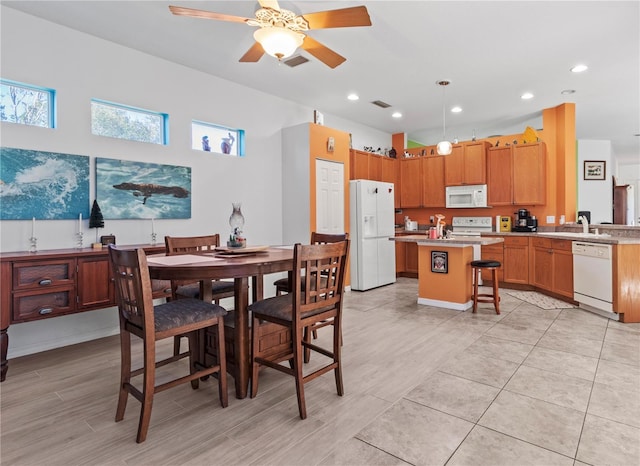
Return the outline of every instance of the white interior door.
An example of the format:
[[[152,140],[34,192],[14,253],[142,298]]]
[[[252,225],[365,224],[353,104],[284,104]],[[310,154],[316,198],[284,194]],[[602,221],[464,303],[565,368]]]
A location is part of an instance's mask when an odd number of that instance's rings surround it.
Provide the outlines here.
[[[316,231],[320,233],[333,234],[340,234],[345,232],[344,219],[345,193],[344,195],[344,165],[341,163],[317,159],[316,162]]]

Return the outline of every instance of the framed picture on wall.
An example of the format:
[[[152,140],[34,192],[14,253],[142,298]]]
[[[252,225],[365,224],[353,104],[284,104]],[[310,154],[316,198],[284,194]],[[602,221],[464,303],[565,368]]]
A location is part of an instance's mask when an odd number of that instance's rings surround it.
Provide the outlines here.
[[[431,251],[431,271],[434,273],[448,273],[448,253],[445,251]]]
[[[606,161],[588,161],[584,160],[584,180],[606,180]]]

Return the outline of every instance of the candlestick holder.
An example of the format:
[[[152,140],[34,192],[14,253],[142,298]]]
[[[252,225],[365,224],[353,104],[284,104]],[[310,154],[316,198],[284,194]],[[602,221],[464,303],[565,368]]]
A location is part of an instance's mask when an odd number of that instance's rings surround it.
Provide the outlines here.
[[[83,248],[83,234],[82,232],[78,232],[77,234],[76,232],[76,248],[81,249]]]
[[[157,234],[154,232],[152,232],[151,235],[151,245],[155,246],[157,243]]]
[[[33,236],[29,238],[30,245],[29,250],[30,253],[34,253],[37,252],[37,237]]]

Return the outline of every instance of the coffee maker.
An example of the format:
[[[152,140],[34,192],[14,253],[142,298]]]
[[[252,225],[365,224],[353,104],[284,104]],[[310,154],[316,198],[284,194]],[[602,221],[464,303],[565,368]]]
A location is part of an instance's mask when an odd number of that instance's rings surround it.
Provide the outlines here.
[[[531,216],[529,211],[526,209],[519,209],[515,214],[517,215],[516,219],[515,224],[512,231],[519,232],[537,232],[538,222],[535,216]]]

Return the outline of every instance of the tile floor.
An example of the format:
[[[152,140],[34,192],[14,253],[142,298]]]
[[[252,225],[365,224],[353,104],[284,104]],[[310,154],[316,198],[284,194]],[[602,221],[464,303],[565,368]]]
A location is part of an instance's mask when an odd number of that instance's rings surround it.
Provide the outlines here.
[[[544,310],[502,292],[502,315],[496,315],[491,305],[481,305],[477,315],[417,305],[417,281],[399,278],[398,283],[366,292],[349,292],[345,301],[343,357],[346,395],[338,399],[330,374],[309,384],[307,391],[308,420],[298,419],[292,379],[274,371],[261,371],[260,392],[255,399],[238,400],[231,396],[229,407],[222,409],[210,400],[218,398],[212,384],[197,390],[175,388],[157,396],[148,440],[140,446],[134,442],[138,405],[131,399],[124,422],[113,423],[119,359],[117,336],[10,361],[9,377],[2,385],[2,423],[0,459],[3,465],[139,464],[370,465],[640,465],[640,324],[621,324],[575,308]],[[320,342],[328,335],[321,331]]]

